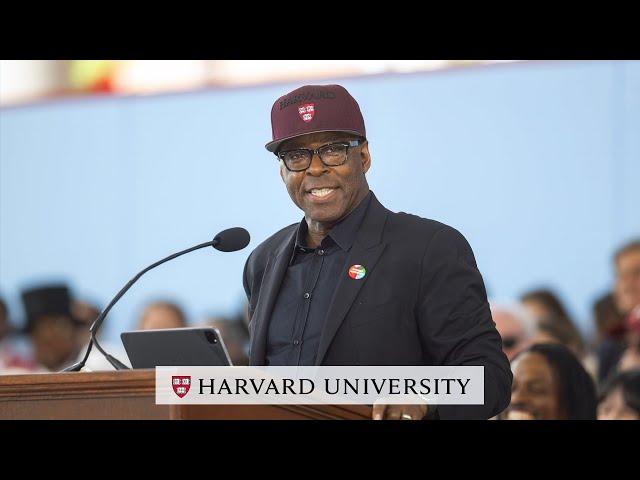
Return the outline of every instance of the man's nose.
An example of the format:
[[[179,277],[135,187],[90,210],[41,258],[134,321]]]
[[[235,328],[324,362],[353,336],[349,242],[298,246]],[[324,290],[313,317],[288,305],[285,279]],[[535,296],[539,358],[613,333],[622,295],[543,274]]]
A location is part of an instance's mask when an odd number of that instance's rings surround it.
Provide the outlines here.
[[[318,154],[313,154],[312,156],[311,163],[308,169],[307,168],[307,173],[311,175],[316,176],[320,175],[328,171],[328,167],[324,164]]]

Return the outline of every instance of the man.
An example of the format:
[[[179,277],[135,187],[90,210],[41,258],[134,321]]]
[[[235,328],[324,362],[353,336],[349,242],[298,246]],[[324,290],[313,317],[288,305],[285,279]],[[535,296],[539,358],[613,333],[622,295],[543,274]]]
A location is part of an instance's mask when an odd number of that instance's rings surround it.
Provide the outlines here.
[[[614,255],[614,263],[616,275],[614,294],[615,301],[619,311],[624,315],[629,314],[636,306],[640,305],[640,240],[635,240],[621,247]]]
[[[27,318],[26,331],[32,341],[35,361],[40,365],[50,371],[57,371],[71,364],[78,351],[75,335],[77,324],[71,313],[71,296],[68,287],[64,285],[53,284],[26,290],[22,292],[22,299]]]
[[[535,319],[530,314],[527,310],[518,305],[500,304],[492,301],[490,305],[491,315],[493,320],[502,340],[502,350],[510,361],[521,351],[530,345],[533,341],[536,331]]]
[[[293,202],[304,212],[304,219],[275,233],[252,252],[245,266],[243,282],[249,302],[251,344],[250,365],[481,365],[485,367],[485,404],[478,406],[375,405],[373,418],[406,419],[439,418],[490,418],[504,409],[510,400],[511,372],[490,314],[485,288],[471,249],[464,237],[457,230],[438,222],[387,210],[370,190],[366,178],[371,162],[364,122],[357,102],[342,86],[304,86],[276,100],[271,111],[273,139],[265,148],[278,156],[281,177]]]
[[[610,322],[607,326],[604,337],[597,348],[598,363],[599,367],[598,376],[600,381],[606,380],[614,371],[628,347],[626,337],[628,329],[626,323],[633,309],[640,304],[640,240],[634,240],[622,246],[614,253],[613,260],[615,271],[615,283],[612,297],[615,311],[619,315],[615,319],[617,323]]]

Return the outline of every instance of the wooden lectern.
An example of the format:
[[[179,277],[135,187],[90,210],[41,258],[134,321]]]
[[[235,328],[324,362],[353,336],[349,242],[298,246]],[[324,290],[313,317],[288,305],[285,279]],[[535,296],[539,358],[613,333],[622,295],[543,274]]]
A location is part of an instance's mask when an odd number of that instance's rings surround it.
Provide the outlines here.
[[[84,419],[88,420],[187,419],[270,419],[274,420],[297,419],[342,419],[359,420],[371,418],[371,407],[363,405],[155,405],[155,370],[131,370],[124,371],[54,373],[0,376],[0,419]]]

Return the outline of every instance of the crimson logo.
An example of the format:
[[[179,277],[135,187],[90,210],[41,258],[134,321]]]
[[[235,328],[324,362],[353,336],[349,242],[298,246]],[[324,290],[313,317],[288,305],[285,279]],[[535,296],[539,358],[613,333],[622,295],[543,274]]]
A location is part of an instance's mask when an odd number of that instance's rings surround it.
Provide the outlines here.
[[[178,397],[183,398],[188,392],[190,388],[191,382],[191,376],[172,376],[172,387],[174,391]]]
[[[313,103],[308,103],[303,105],[297,108],[300,116],[303,121],[307,123],[311,121],[313,119],[315,112],[315,108]]]

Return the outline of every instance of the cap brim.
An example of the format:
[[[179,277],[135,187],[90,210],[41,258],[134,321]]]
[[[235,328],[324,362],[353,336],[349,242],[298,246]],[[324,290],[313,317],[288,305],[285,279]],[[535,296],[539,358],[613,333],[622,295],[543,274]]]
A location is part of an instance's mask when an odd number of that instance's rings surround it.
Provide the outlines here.
[[[284,142],[288,140],[306,135],[315,133],[330,132],[339,132],[350,133],[354,134],[358,136],[363,136],[362,133],[354,130],[342,129],[323,129],[319,130],[314,130],[293,135],[286,137],[267,143],[264,147],[270,152],[276,152],[279,146]]]

